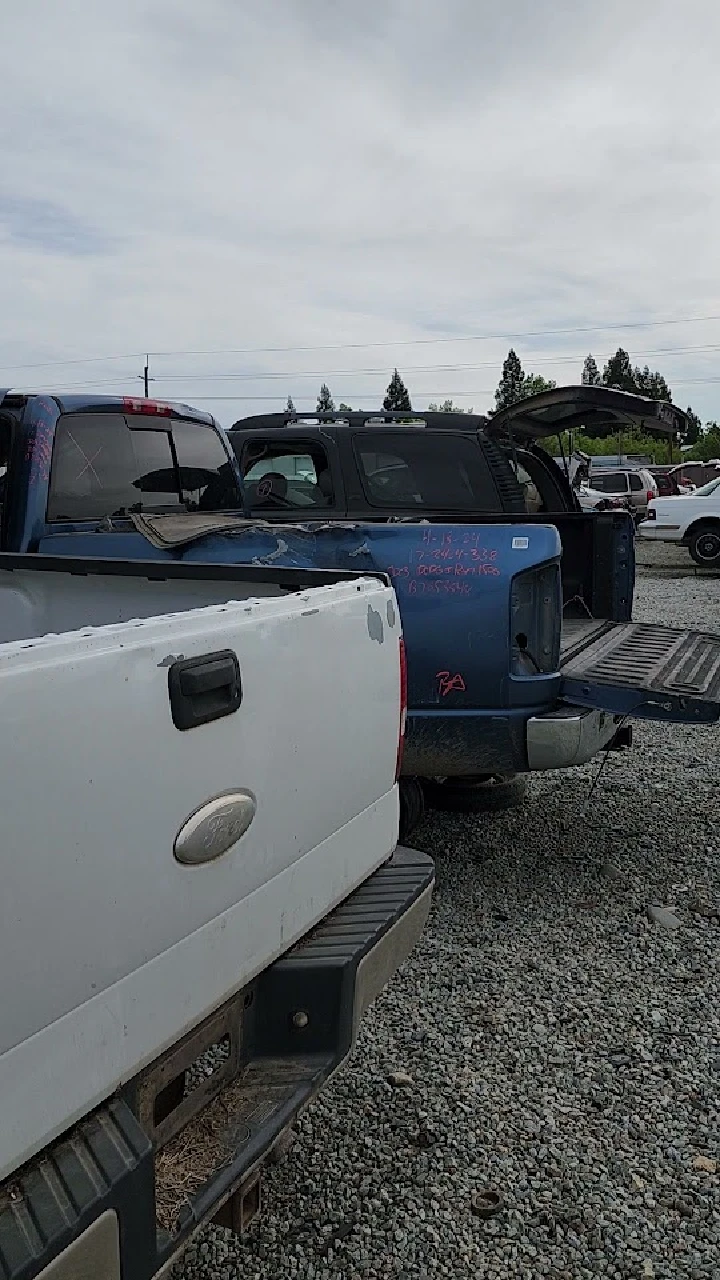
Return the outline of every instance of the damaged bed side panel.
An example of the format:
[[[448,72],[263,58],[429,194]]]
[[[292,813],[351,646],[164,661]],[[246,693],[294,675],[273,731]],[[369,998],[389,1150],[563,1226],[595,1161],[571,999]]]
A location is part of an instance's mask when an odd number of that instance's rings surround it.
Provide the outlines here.
[[[549,699],[548,680],[514,682],[510,675],[510,609],[513,578],[539,565],[560,561],[560,538],[555,527],[539,524],[378,523],[324,522],[278,524],[227,516],[137,517],[132,531],[88,535],[87,542],[77,533],[67,536],[67,554],[111,554],[146,558],[149,542],[158,556],[188,561],[240,563],[271,567],[322,568],[356,572],[382,572],[391,578],[400,606],[408,656],[408,697],[411,710],[497,713],[501,709],[525,705],[536,706]],[[63,535],[52,537],[53,552],[63,554]]]

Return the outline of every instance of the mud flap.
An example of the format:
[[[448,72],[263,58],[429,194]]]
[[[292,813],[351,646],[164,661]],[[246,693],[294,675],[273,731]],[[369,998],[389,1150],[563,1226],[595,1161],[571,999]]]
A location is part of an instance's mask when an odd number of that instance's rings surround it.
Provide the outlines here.
[[[572,705],[595,708],[640,719],[684,723],[715,723],[720,717],[720,636],[700,632],[641,623],[619,623],[603,631],[600,637],[569,656],[562,668],[561,699]]]

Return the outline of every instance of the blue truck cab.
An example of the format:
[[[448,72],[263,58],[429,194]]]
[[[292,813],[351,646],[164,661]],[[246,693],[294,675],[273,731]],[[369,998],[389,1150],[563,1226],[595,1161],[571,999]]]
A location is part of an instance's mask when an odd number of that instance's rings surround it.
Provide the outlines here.
[[[668,436],[679,428],[677,412],[669,406],[601,388],[563,388],[530,399],[491,420],[460,414],[421,414],[267,415],[241,421],[227,434],[210,415],[184,405],[139,399],[0,393],[0,469],[5,466],[0,527],[0,551],[72,557],[81,573],[83,558],[156,561],[158,576],[164,561],[268,564],[388,574],[395,587],[403,622],[408,673],[408,720],[403,773],[466,800],[491,780],[538,769],[569,767],[628,740],[623,730],[628,716],[691,722],[715,721],[720,714],[720,642],[717,637],[631,623],[634,565],[632,520],[625,511],[582,512],[566,477],[538,441],[572,426],[607,432],[634,421]],[[383,619],[372,620],[379,644],[383,642]]]

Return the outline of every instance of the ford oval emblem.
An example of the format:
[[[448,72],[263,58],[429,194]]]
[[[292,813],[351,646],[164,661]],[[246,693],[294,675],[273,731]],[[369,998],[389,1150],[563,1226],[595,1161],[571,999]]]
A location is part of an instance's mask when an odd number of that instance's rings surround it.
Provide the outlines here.
[[[234,846],[246,832],[254,818],[257,806],[255,796],[247,790],[231,790],[219,794],[206,802],[189,816],[179,830],[174,842],[173,850],[176,860],[183,865],[200,865],[217,859]]]

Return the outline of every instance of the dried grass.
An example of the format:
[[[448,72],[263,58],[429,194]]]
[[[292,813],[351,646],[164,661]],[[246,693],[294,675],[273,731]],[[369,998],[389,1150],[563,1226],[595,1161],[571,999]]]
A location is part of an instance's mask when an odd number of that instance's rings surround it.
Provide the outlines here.
[[[232,1131],[232,1119],[240,1103],[243,1093],[243,1079],[234,1082],[197,1116],[157,1154],[155,1162],[156,1216],[159,1224],[171,1233],[177,1229],[179,1211],[198,1190],[232,1158],[235,1149],[228,1144],[228,1130]]]

